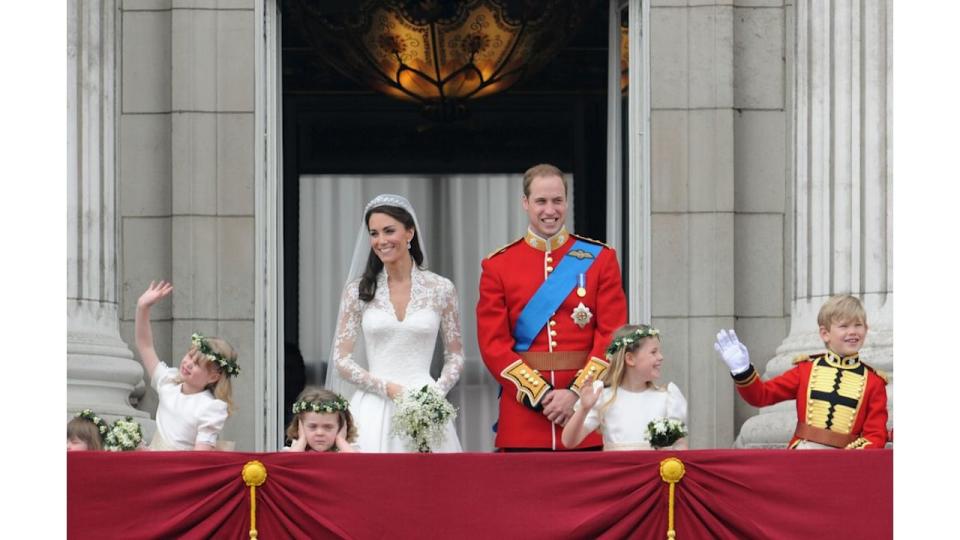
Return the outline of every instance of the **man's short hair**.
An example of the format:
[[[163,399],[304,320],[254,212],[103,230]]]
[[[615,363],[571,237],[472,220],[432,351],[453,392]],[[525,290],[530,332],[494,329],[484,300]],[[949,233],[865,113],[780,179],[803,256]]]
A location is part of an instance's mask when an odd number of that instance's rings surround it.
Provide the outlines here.
[[[838,295],[828,299],[819,310],[817,321],[819,326],[829,329],[832,323],[837,322],[860,321],[867,325],[867,319],[865,310],[860,300],[854,296],[848,295]]]
[[[538,164],[528,169],[523,176],[523,190],[524,196],[529,197],[530,193],[530,186],[533,180],[538,177],[548,177],[555,176],[560,178],[564,187],[565,196],[568,196],[568,183],[562,171],[556,166],[549,164]]]

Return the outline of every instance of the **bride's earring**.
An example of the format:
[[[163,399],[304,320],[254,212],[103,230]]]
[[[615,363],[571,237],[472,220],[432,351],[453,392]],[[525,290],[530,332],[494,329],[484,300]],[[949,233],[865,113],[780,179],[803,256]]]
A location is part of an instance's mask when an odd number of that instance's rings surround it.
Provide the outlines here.
[[[408,241],[407,244],[407,248],[409,251],[412,247],[412,245],[410,241]]]

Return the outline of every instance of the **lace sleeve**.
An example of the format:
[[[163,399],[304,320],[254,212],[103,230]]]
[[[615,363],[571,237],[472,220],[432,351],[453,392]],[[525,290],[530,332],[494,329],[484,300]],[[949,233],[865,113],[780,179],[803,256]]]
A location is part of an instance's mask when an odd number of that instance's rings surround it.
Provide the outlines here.
[[[374,392],[387,398],[386,382],[375,377],[353,360],[352,353],[361,329],[362,305],[358,295],[357,282],[350,282],[344,291],[341,301],[334,346],[334,362],[340,377],[366,391]]]
[[[456,290],[453,284],[448,281],[444,290],[441,309],[441,332],[444,344],[444,364],[439,378],[436,383],[437,389],[444,394],[448,393],[458,381],[462,373],[464,362],[459,308]]]

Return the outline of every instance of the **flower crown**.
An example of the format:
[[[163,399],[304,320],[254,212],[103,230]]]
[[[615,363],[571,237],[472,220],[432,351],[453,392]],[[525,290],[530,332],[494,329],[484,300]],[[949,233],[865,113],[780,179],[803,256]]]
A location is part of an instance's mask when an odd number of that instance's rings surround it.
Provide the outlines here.
[[[97,415],[90,409],[84,409],[76,414],[76,417],[85,419],[93,423],[97,428],[102,439],[107,435],[109,428],[107,422]]]
[[[338,395],[335,399],[330,400],[318,401],[300,400],[294,403],[292,407],[292,413],[297,414],[302,412],[331,413],[342,411],[347,411],[349,404],[344,398]]]
[[[659,337],[660,333],[657,329],[650,326],[642,326],[631,333],[617,338],[613,340],[606,350],[606,356],[613,356],[622,348],[627,348],[642,339],[648,337]]]
[[[228,377],[235,377],[240,373],[240,369],[235,358],[228,358],[212,349],[209,344],[206,337],[199,333],[194,332],[191,337],[191,343],[199,352],[205,356],[208,361],[215,362],[225,374]]]

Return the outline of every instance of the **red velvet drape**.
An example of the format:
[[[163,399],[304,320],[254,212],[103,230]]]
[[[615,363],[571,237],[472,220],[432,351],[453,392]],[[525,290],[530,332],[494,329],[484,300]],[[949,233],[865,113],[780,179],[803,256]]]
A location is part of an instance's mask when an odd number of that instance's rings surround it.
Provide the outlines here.
[[[68,454],[67,503],[69,538],[247,538],[249,529],[249,489],[240,477],[244,463],[257,458],[267,467],[267,481],[257,489],[257,528],[261,539],[294,538],[544,538],[628,538],[661,540],[666,537],[668,488],[659,476],[659,461],[673,454],[684,462],[686,474],[677,487],[675,524],[678,539],[818,538],[877,539],[892,538],[892,450],[871,451],[701,450],[682,452],[637,452],[404,455],[184,452],[77,452]]]

